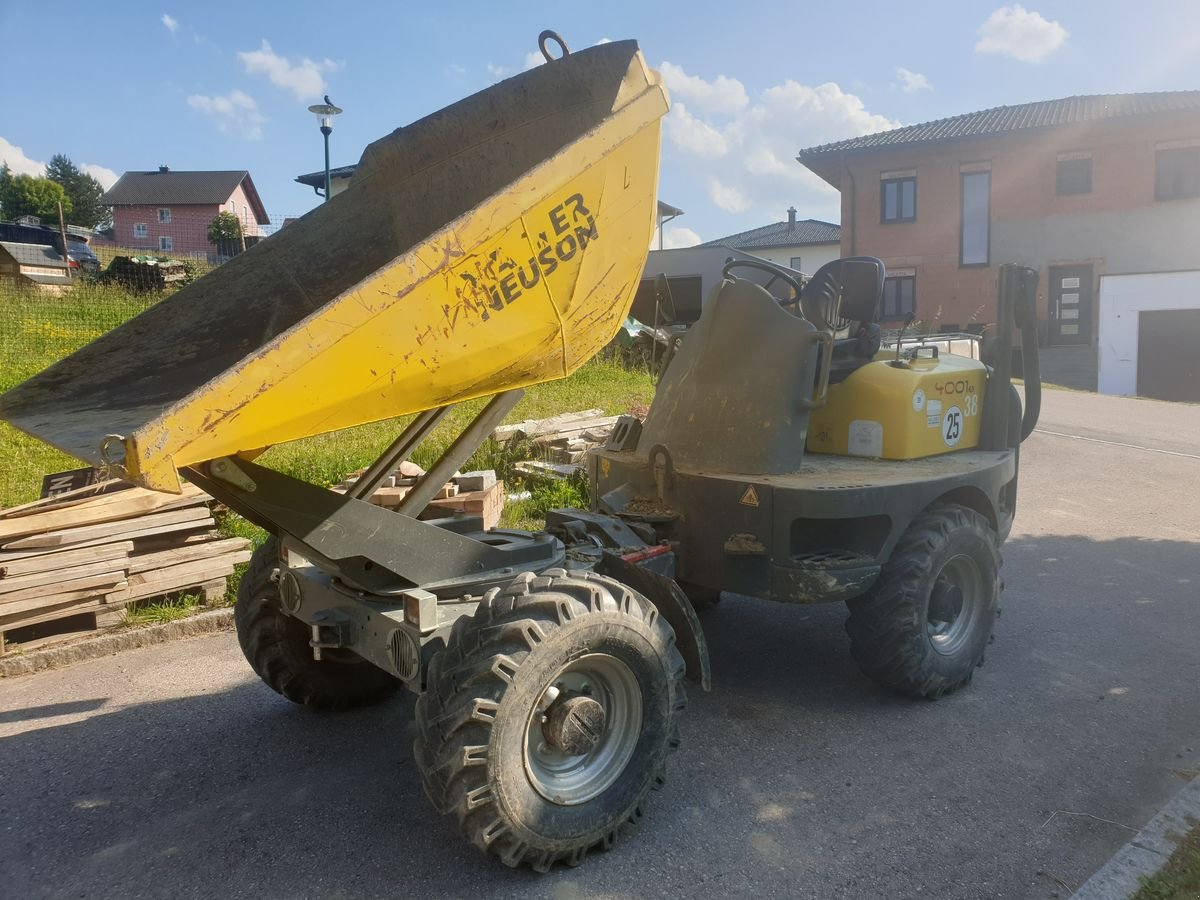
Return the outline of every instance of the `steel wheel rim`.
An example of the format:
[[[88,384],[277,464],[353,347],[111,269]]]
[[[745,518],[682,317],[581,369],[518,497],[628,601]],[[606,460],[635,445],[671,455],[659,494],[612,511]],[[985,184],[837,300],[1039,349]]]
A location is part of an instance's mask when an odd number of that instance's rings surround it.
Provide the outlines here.
[[[965,555],[958,555],[947,561],[938,573],[933,585],[926,617],[926,627],[931,647],[940,654],[950,656],[957,654],[970,640],[983,603],[984,576],[975,560]]]
[[[579,658],[566,665],[549,681],[531,712],[526,731],[524,762],[528,779],[537,792],[550,801],[563,806],[582,804],[601,794],[616,782],[632,758],[641,734],[643,715],[642,690],[634,673],[624,662],[609,654],[594,653]],[[580,755],[569,755],[550,744],[542,730],[547,711],[557,697],[585,694],[601,704],[606,716],[602,733],[592,750]]]

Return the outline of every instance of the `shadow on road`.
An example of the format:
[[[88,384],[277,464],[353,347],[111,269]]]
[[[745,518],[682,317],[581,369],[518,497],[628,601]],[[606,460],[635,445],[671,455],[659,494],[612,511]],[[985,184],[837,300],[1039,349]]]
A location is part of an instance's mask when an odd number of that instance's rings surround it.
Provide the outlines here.
[[[1015,539],[1005,547],[1007,587],[995,645],[972,688],[938,702],[914,702],[884,694],[858,673],[848,653],[841,607],[800,607],[729,598],[704,617],[713,657],[714,693],[695,688],[667,788],[614,852],[544,878],[505,869],[470,848],[424,798],[411,756],[412,698],[406,695],[369,710],[326,716],[292,706],[254,679],[222,692],[132,705],[47,697],[45,706],[5,711],[3,722],[37,720],[36,727],[0,741],[5,787],[0,796],[0,820],[11,825],[0,859],[11,896],[400,896],[770,895],[805,896],[1049,896],[1055,879],[1077,886],[1127,835],[1091,819],[1051,814],[1071,809],[1138,826],[1178,783],[1168,770],[1200,762],[1177,754],[1195,744],[1200,713],[1200,611],[1195,604],[1200,555],[1194,543],[1051,536]],[[51,717],[83,711],[93,715],[59,725]],[[152,651],[162,665],[172,651],[166,646]]]

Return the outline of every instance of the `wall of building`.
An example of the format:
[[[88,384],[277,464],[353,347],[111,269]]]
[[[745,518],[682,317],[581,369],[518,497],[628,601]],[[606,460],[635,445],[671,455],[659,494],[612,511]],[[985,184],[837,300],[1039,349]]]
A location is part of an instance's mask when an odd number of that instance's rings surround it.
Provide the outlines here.
[[[172,237],[172,254],[208,256],[214,249],[207,239],[207,229],[221,208],[213,205],[191,205],[163,207],[171,209],[171,222],[159,224],[157,206],[130,206],[114,208],[114,243],[120,247],[145,250],[156,254],[160,252],[160,236]],[[139,238],[134,236],[134,224],[145,223],[147,227],[147,237]]]
[[[1098,367],[1097,386],[1101,393],[1131,395],[1138,393],[1139,313],[1147,311],[1193,309],[1200,308],[1200,271],[1191,271],[1118,276],[1107,275],[1101,279],[1100,289]]]
[[[807,275],[813,275],[823,264],[842,257],[841,246],[837,242],[826,244],[812,244],[789,247],[757,248],[747,251],[759,257],[784,266],[790,266],[792,257],[801,257],[801,271]]]
[[[246,193],[242,184],[239,184],[227,202],[221,208],[232,212],[239,218],[244,234],[257,236],[263,233],[258,223]]]
[[[994,321],[998,264],[1012,261],[1040,270],[1039,319],[1048,319],[1047,269],[1052,265],[1093,261],[1096,284],[1102,274],[1189,268],[1200,264],[1200,242],[1193,239],[1200,200],[1155,201],[1156,148],[1160,142],[1200,139],[1200,114],[1189,114],[1108,121],[922,146],[894,148],[848,157],[847,166],[854,179],[842,178],[842,253],[879,255],[891,269],[912,269],[916,276],[917,316],[926,321],[952,325]],[[960,267],[961,178],[964,171],[990,170],[990,265],[978,267]],[[886,224],[880,222],[880,174],[913,171],[917,178],[916,222]],[[1092,192],[1085,194],[1056,194],[1057,154],[1081,151],[1092,153]]]

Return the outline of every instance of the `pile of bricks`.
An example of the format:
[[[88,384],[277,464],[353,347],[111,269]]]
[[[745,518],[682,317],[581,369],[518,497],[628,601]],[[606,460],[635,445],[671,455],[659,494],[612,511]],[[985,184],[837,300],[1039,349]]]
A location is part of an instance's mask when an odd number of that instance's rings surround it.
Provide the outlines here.
[[[486,530],[497,526],[504,506],[505,496],[504,484],[492,469],[456,474],[439,492],[420,515],[422,519],[442,517],[459,512],[481,516]],[[395,510],[425,473],[421,467],[409,462],[402,462],[394,472],[385,477],[368,499],[372,504]],[[366,470],[360,470],[347,477],[335,490],[345,493]]]

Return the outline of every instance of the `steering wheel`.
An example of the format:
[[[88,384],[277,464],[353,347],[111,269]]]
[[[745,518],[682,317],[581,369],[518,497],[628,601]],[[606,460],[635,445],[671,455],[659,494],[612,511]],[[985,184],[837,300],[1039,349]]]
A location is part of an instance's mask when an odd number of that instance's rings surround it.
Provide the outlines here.
[[[751,268],[767,272],[773,277],[763,286],[767,291],[779,279],[792,288],[793,296],[787,300],[779,300],[781,305],[787,305],[797,301],[801,295],[801,284],[789,270],[766,261],[753,259],[735,259],[726,263],[722,270],[723,277],[728,277],[732,269],[740,267]]]

